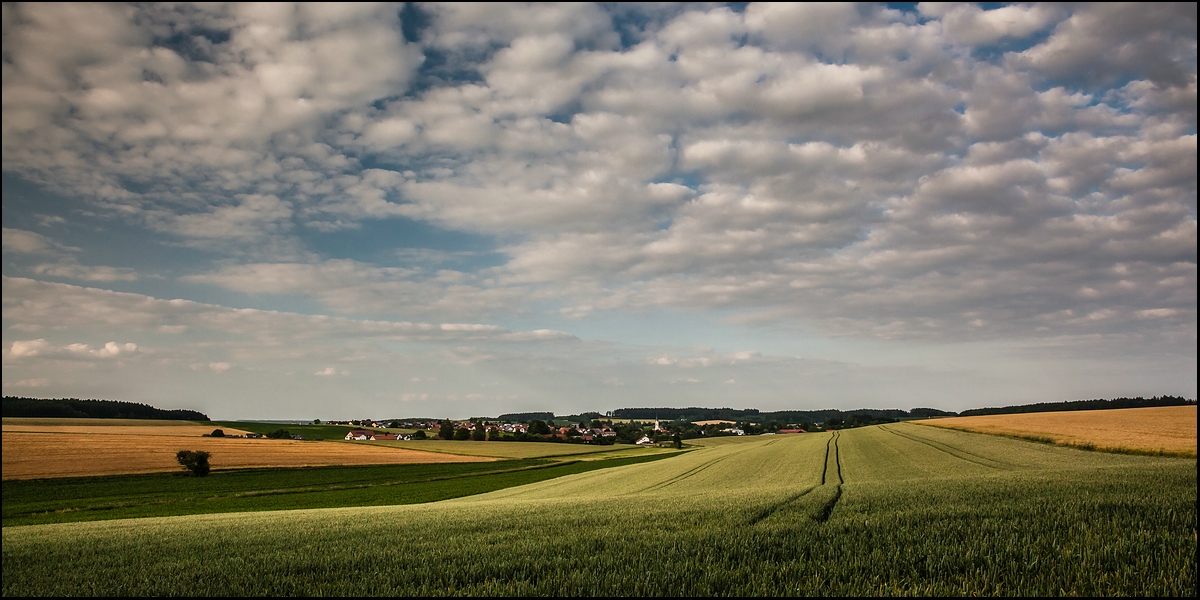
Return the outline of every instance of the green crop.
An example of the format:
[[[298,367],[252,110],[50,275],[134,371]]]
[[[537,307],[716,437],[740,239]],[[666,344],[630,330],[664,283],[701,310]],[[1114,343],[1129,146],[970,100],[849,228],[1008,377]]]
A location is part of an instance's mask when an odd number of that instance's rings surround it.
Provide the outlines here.
[[[1196,595],[1196,461],[1191,459],[1103,454],[984,435],[898,424],[825,433],[705,441],[701,448],[662,460],[588,472],[430,504],[229,514],[3,528],[3,594],[200,595]]]
[[[575,461],[517,460],[492,462],[232,470],[215,472],[203,480],[172,473],[8,481],[3,483],[3,526],[190,514],[408,504],[431,502],[497,490],[591,470],[631,464],[665,456],[644,456],[583,462]]]

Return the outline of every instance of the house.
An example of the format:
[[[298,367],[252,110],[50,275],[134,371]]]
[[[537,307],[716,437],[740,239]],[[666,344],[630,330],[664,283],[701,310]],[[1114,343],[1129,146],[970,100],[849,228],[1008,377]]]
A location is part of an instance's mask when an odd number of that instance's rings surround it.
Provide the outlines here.
[[[380,433],[376,432],[371,439],[377,441],[399,440],[399,438],[396,434],[392,433]]]
[[[776,433],[783,434],[790,434],[807,433],[807,431],[803,429],[795,428],[789,429],[781,429]]]
[[[641,445],[648,445],[654,443],[652,439],[648,436],[643,436],[634,443]]]
[[[374,432],[368,430],[356,429],[347,433],[344,439],[349,441],[352,440],[364,441],[373,439]]]

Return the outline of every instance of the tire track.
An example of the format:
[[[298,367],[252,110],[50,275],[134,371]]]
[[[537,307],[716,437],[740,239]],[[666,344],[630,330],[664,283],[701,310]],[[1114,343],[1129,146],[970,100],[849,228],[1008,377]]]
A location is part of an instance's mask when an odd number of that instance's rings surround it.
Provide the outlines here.
[[[769,506],[759,512],[749,520],[748,525],[755,525],[773,514],[784,507],[800,499],[816,489],[816,486],[811,486],[779,502]]]
[[[832,449],[836,470],[837,481],[834,496],[824,504],[819,512],[813,518],[816,522],[821,523],[828,521],[835,507],[842,495],[842,486],[844,482],[841,466],[840,455],[840,450],[838,442],[840,435],[840,431],[834,431],[830,439],[827,443],[825,469],[822,476],[822,485],[826,485],[826,475],[828,468],[830,450]]]
[[[827,480],[828,464],[830,452],[830,448],[836,436],[836,432],[827,442],[827,444],[821,478],[821,485],[825,485]]]
[[[683,480],[692,476],[729,457],[727,456],[720,456],[704,463],[666,480],[643,489],[639,490],[635,493],[654,491]]]
[[[1007,467],[1013,466],[1004,462],[974,454],[970,452],[956,448],[937,442],[913,435],[903,434],[881,425],[880,429],[907,440],[923,444],[954,457],[975,464],[988,468],[995,469],[1001,469],[1000,465]]]

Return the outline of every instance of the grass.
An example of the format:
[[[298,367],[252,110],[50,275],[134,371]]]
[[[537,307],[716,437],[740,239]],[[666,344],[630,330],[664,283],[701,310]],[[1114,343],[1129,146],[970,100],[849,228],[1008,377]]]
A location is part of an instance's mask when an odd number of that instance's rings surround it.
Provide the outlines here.
[[[4,595],[369,595],[890,595],[1196,595],[1196,460],[1097,453],[971,433],[898,424],[819,434],[715,441],[674,458],[576,474],[431,504],[173,517],[164,519],[5,527],[3,533]]]
[[[225,471],[198,478],[181,473],[11,481],[3,482],[3,526],[216,513],[409,504],[438,501],[546,480],[567,475],[661,458],[652,456],[585,462],[555,462],[543,460],[517,460],[481,463],[456,463]]]

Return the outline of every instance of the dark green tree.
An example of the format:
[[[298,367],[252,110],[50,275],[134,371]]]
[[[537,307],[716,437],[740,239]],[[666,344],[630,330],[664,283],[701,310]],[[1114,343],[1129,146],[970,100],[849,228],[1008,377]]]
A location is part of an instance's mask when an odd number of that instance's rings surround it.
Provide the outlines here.
[[[475,441],[486,441],[486,433],[482,426],[477,425],[474,430],[471,431],[471,439]]]
[[[471,435],[470,431],[464,428],[456,429],[453,435],[453,439],[461,441],[470,439]]]
[[[533,420],[529,422],[528,434],[533,435],[545,435],[550,433],[550,428],[544,421],[538,420]]]
[[[445,440],[451,440],[454,436],[454,429],[453,424],[449,421],[442,421],[440,425],[439,433],[439,437]]]
[[[675,433],[672,437],[673,444],[676,449],[682,449],[682,442],[681,437],[679,433]]]
[[[210,470],[209,459],[211,453],[204,451],[197,451],[181,450],[177,452],[176,459],[182,467],[192,472],[193,476],[202,477],[207,476]]]
[[[424,430],[418,430],[412,435],[412,439],[417,440],[423,440],[427,438],[427,436]]]
[[[267,437],[271,439],[291,439],[291,433],[284,429],[279,429],[267,434]]]

